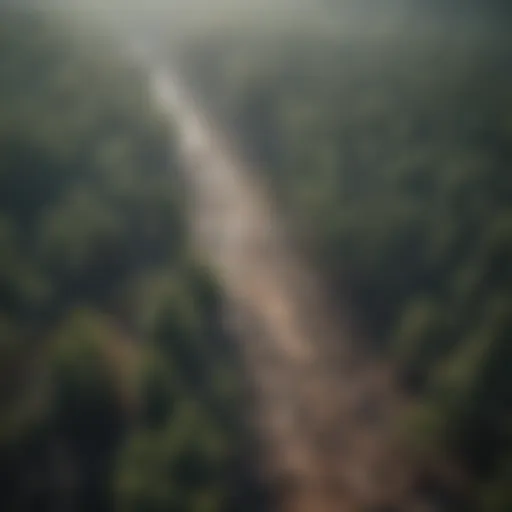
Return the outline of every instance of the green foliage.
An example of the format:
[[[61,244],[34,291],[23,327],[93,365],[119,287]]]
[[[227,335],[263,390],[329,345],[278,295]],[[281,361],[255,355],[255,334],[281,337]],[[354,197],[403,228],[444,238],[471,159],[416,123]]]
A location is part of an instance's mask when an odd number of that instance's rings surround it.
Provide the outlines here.
[[[119,510],[147,511],[187,510],[194,511],[221,510],[226,507],[222,500],[219,469],[225,465],[227,451],[223,448],[222,437],[215,432],[215,427],[208,422],[208,418],[203,417],[189,404],[182,404],[174,413],[171,422],[157,430],[143,431],[133,434],[120,454],[120,466],[115,486]]]
[[[425,299],[419,299],[408,304],[398,325],[396,331],[392,336],[393,342],[393,355],[410,376],[421,382],[427,377],[427,373],[443,355],[449,346],[451,332],[449,320],[449,316],[443,308],[433,300]]]
[[[505,466],[498,471],[492,482],[484,486],[482,494],[482,498],[481,505],[482,509],[491,512],[498,512],[512,509],[512,475],[511,462],[512,458],[509,456],[505,460]]]
[[[67,30],[38,10],[8,10],[0,7],[0,377],[0,510],[150,511],[214,511],[242,509],[244,489],[252,483],[249,464],[232,466],[245,455],[248,433],[239,418],[242,401],[233,398],[233,389],[244,386],[219,318],[219,287],[208,271],[188,257],[174,138],[163,119],[151,104],[143,74],[118,54],[114,44],[90,30]],[[230,375],[228,388],[219,384],[219,375]]]
[[[122,400],[119,394],[121,389],[116,389],[121,383],[106,354],[107,346],[116,335],[102,319],[90,314],[77,312],[71,316],[55,335],[54,347],[49,366],[52,389],[52,414],[58,430],[62,429],[65,437],[69,437],[71,442],[87,455],[93,449],[103,452],[119,434],[123,413],[121,409]]]
[[[222,34],[185,44],[178,53],[182,71],[218,117],[224,121],[243,149],[261,165],[262,173],[302,231],[305,249],[317,262],[336,295],[351,299],[355,312],[371,332],[376,348],[393,359],[418,405],[407,420],[423,453],[451,457],[478,481],[488,481],[490,510],[506,510],[506,485],[499,468],[510,466],[510,421],[512,352],[510,348],[511,318],[512,227],[510,219],[512,144],[512,86],[510,37],[498,22],[490,25],[463,22],[461,16],[456,27],[423,26],[419,31],[380,35],[371,32],[354,35],[266,34],[264,39],[253,34]]]

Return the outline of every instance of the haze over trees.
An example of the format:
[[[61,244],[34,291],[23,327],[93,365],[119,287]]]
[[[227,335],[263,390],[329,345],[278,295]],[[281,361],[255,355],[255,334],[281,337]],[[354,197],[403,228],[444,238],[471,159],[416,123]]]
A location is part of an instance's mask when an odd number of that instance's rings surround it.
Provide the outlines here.
[[[251,488],[246,431],[241,419],[243,380],[219,318],[220,290],[207,269],[190,257],[172,132],[151,104],[144,76],[105,37],[57,23],[56,17],[31,10],[4,9],[0,17],[0,509],[7,511],[51,510],[196,511],[230,510],[257,506],[257,498],[246,499]]]
[[[312,257],[344,305],[351,303],[375,350],[396,364],[404,385],[417,400],[402,422],[420,459],[435,465],[446,458],[469,474],[471,498],[478,510],[504,511],[512,507],[511,482],[512,441],[510,423],[512,383],[512,323],[512,151],[512,44],[504,20],[494,18],[507,12],[506,4],[472,5],[484,21],[468,16],[471,11],[451,2],[453,10],[469,17],[451,26],[440,5],[421,5],[438,24],[415,19],[412,30],[311,33],[247,30],[215,32],[189,40],[174,56],[199,96],[257,164],[293,220],[304,250]]]
[[[226,0],[226,10],[198,1],[194,13],[178,2],[172,16],[161,1],[149,1],[145,20],[139,2],[97,1],[90,10],[83,1],[52,0],[52,5],[80,10],[124,36],[140,33],[174,41],[168,55],[197,94],[255,163],[294,223],[299,242],[344,306],[349,302],[360,325],[366,330],[372,351],[391,361],[414,404],[401,421],[406,439],[424,465],[455,465],[468,475],[468,495],[477,510],[500,512],[512,509],[512,174],[512,42],[508,33],[510,2],[396,0],[303,2],[253,3],[251,9]],[[59,23],[54,11],[16,10],[0,5],[0,510],[236,511],[266,509],[252,472],[251,436],[241,418],[249,403],[239,360],[221,322],[220,289],[212,273],[191,256],[173,130],[151,104],[144,76],[110,39],[83,26]],[[207,31],[203,23],[216,16],[223,30]],[[175,37],[174,31],[185,17],[191,23]],[[264,11],[265,26],[251,21]]]

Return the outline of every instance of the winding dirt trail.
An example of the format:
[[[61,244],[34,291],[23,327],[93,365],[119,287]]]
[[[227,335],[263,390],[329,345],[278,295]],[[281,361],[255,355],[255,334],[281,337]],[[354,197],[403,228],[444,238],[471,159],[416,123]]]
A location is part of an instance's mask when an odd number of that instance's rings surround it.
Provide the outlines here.
[[[372,510],[421,510],[413,504],[411,488],[412,477],[408,461],[401,455],[393,435],[393,422],[403,403],[385,366],[358,352],[347,329],[329,311],[328,302],[314,276],[287,244],[280,221],[256,176],[244,166],[168,70],[155,69],[151,77],[152,91],[162,110],[169,113],[177,128],[192,204],[192,216],[197,249],[206,255],[221,278],[227,297],[229,317],[241,345],[256,401],[252,417],[262,441],[262,471],[279,498],[277,508],[285,512],[330,512]]]

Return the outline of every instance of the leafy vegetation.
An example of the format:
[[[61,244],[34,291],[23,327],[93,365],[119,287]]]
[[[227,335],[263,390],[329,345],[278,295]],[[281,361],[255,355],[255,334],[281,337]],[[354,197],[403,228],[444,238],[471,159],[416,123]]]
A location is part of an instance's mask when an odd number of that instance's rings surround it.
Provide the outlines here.
[[[219,289],[209,272],[188,255],[176,155],[168,127],[151,105],[143,75],[116,52],[114,45],[97,34],[72,33],[42,13],[5,8],[0,17],[0,367],[0,509],[7,510],[224,511],[257,508],[257,495],[249,469],[248,432],[236,413],[242,408],[243,381],[235,363],[235,354],[219,319]]]
[[[414,26],[414,31],[386,35],[362,32],[356,35],[256,34],[249,32],[213,34],[187,42],[176,57],[197,93],[236,136],[245,153],[257,161],[276,194],[300,227],[304,249],[313,256],[338,296],[350,299],[363,325],[370,329],[375,349],[391,358],[398,366],[405,385],[419,400],[409,420],[422,453],[447,455],[474,478],[472,499],[483,510],[507,511],[510,503],[512,352],[510,343],[512,311],[512,123],[512,46],[509,36],[495,26],[474,25],[448,33],[444,28]]]

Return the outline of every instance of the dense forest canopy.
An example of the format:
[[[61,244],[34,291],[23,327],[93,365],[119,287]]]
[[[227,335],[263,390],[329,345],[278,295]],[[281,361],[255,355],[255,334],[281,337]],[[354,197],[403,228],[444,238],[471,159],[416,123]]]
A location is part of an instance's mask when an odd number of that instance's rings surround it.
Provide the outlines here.
[[[239,510],[252,484],[247,468],[247,435],[240,416],[243,380],[234,362],[234,352],[220,321],[220,291],[209,271],[189,255],[173,133],[151,104],[145,77],[103,35],[58,24],[57,17],[32,10],[5,9],[0,12],[0,507],[4,511],[55,510],[192,511]]]
[[[257,163],[297,226],[304,250],[313,258],[344,305],[349,301],[373,342],[373,348],[397,365],[404,385],[417,400],[402,422],[419,457],[432,462],[448,458],[470,476],[472,501],[479,510],[502,511],[512,508],[511,480],[512,440],[511,420],[512,316],[512,42],[507,30],[486,22],[453,25],[451,30],[437,24],[426,24],[421,31],[372,32],[317,34],[266,32],[263,38],[257,30],[209,34],[189,41],[172,54],[202,100],[228,128],[249,157]]]
[[[33,2],[39,9],[14,9],[12,0],[0,2],[0,510],[236,511],[266,508],[251,470],[250,434],[241,419],[248,404],[238,358],[221,322],[221,290],[208,269],[190,255],[174,132],[151,104],[143,72],[125,58],[116,44],[88,24],[94,19],[130,42],[138,36],[174,42],[168,54],[203,102],[226,127],[260,171],[297,227],[298,241],[344,305],[350,303],[375,352],[391,361],[414,404],[401,420],[407,441],[424,464],[452,463],[468,476],[468,494],[477,510],[500,512],[512,509],[512,172],[512,43],[509,32],[511,10],[509,1],[351,0],[252,2],[237,0],[182,2],[119,0]]]

